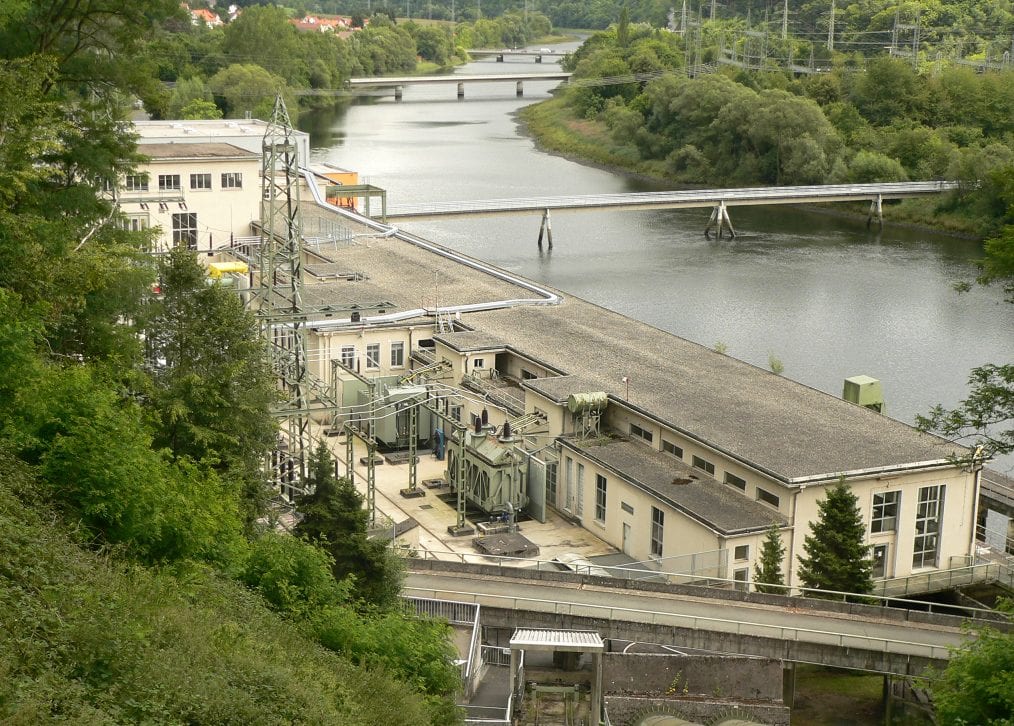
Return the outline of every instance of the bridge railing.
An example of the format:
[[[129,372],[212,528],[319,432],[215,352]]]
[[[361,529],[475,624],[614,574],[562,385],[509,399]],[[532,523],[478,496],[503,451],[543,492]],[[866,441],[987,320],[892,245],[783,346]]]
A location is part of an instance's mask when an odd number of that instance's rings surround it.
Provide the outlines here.
[[[420,550],[415,553],[423,560],[432,560],[499,567],[503,575],[511,574],[523,576],[524,570],[547,571],[567,575],[596,576],[598,570],[606,571],[614,579],[631,581],[642,580],[729,590],[748,586],[752,589],[761,584],[773,594],[814,597],[833,601],[870,603],[936,612],[952,613],[957,607],[963,615],[974,618],[996,619],[996,612],[989,609],[933,602],[911,598],[905,595],[948,589],[948,582],[955,586],[986,581],[1001,581],[1014,589],[1014,567],[993,563],[941,570],[905,578],[875,581],[873,593],[860,593],[817,589],[798,586],[776,585],[705,575],[648,570],[627,566],[611,566],[594,564],[595,572],[588,566],[577,565],[575,570],[561,569],[561,564],[550,560],[432,550]]]

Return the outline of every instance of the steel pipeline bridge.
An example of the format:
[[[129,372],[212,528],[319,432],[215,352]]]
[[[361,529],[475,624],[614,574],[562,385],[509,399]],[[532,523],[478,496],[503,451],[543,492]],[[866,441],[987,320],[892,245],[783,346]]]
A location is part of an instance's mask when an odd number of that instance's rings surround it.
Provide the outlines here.
[[[444,217],[542,212],[543,220],[538,242],[541,249],[543,232],[549,232],[549,245],[552,249],[552,235],[549,215],[550,211],[570,211],[600,209],[644,210],[649,209],[714,208],[704,233],[709,236],[712,228],[717,227],[719,236],[727,228],[731,236],[735,236],[727,208],[735,206],[779,205],[788,204],[869,201],[871,205],[868,220],[882,224],[882,200],[886,200],[938,194],[958,188],[958,183],[950,181],[880,183],[686,190],[654,192],[442,202],[405,206],[388,215],[386,219],[426,219]]]
[[[457,97],[464,98],[464,87],[466,83],[484,83],[515,82],[517,96],[523,96],[523,85],[525,81],[568,81],[573,74],[565,72],[551,72],[549,73],[515,73],[480,75],[403,76],[351,78],[345,84],[347,89],[393,88],[397,99],[402,99],[402,90],[405,86],[433,84],[457,84]]]
[[[483,626],[497,628],[531,627],[592,629],[609,638],[826,665],[904,676],[918,675],[928,666],[944,666],[950,650],[969,637],[961,629],[962,618],[914,611],[795,598],[750,595],[704,588],[688,588],[609,583],[609,578],[577,577],[563,573],[533,572],[488,566],[465,566],[444,562],[412,562],[404,586],[405,595],[429,599],[479,603],[483,611]]]

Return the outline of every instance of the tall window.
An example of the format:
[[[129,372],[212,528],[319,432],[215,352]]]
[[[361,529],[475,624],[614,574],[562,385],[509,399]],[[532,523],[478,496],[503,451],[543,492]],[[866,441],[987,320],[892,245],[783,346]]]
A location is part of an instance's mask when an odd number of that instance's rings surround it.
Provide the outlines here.
[[[557,488],[558,466],[557,462],[547,462],[546,467],[546,478],[547,502],[553,506],[557,506]]]
[[[190,188],[193,190],[211,190],[211,173],[198,173],[190,175]]]
[[[350,369],[354,370],[355,362],[355,346],[351,345],[343,345],[341,349],[340,358],[342,365]]]
[[[916,536],[914,540],[913,555],[913,568],[936,567],[938,562],[939,552],[939,526],[942,513],[944,490],[943,484],[919,488],[915,525]]]
[[[391,347],[391,366],[395,368],[404,366],[404,342],[398,341],[396,342],[392,342]]]
[[[573,468],[573,459],[568,456],[565,460],[565,501],[564,508],[569,512],[574,510],[574,491]]]
[[[158,177],[158,187],[160,191],[177,191],[181,189],[180,175],[176,174],[160,174]]]
[[[221,173],[221,189],[242,189],[242,173],[238,172]]]
[[[897,520],[900,498],[900,491],[892,491],[873,494],[873,506],[871,520],[871,533],[891,532],[897,529]]]
[[[148,176],[145,174],[139,174],[137,175],[127,175],[125,179],[125,183],[124,187],[126,191],[149,191],[149,185]]]
[[[661,558],[663,553],[664,512],[652,506],[651,511],[650,553],[652,557]]]
[[[596,474],[596,488],[595,511],[595,520],[601,523],[605,523],[606,511],[606,494],[607,482],[606,478],[599,474]]]
[[[196,213],[174,213],[172,216],[172,233],[174,246],[184,246],[193,250],[197,249],[197,217]]]
[[[366,345],[366,369],[376,369],[380,367],[380,343],[375,343]]]

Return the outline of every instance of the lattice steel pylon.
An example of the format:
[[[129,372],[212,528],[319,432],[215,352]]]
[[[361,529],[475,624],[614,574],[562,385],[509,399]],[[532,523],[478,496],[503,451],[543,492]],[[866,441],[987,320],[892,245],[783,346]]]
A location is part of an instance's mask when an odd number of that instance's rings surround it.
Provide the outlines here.
[[[307,391],[308,380],[305,326],[301,297],[302,275],[302,233],[299,209],[299,184],[298,149],[288,113],[282,97],[278,95],[262,141],[261,241],[259,259],[259,286],[255,289],[257,311],[284,397],[278,412],[283,417],[282,432],[287,439],[288,462],[277,469],[275,475],[282,492],[292,494],[292,488],[305,478],[310,445]]]

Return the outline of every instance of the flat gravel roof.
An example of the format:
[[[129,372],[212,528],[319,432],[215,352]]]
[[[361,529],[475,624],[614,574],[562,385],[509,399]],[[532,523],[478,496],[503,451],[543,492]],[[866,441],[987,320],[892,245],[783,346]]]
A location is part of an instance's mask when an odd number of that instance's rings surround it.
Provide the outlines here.
[[[898,470],[970,454],[967,449],[898,421],[562,292],[563,300],[559,305],[524,305],[483,312],[462,313],[461,321],[476,332],[454,333],[461,345],[492,341],[574,376],[569,380],[524,381],[526,386],[560,400],[577,381],[584,391],[603,391],[622,401],[627,394],[622,378],[629,377],[629,404],[672,429],[786,482],[874,469]],[[395,238],[373,237],[344,248],[336,255],[343,268],[365,272],[369,284],[339,281],[317,283],[344,289],[332,299],[346,301],[357,284],[364,303],[385,299],[393,302],[396,310],[430,306],[436,301],[445,306],[533,297],[531,291]],[[316,206],[303,204],[304,217],[316,215],[360,233],[366,229]]]
[[[700,470],[689,466],[680,460],[642,444],[625,440],[614,440],[606,442],[595,442],[585,445],[569,440],[564,445],[579,451],[588,458],[648,492],[725,536],[767,529],[772,523],[787,524],[787,519],[772,508],[751,500]]]

